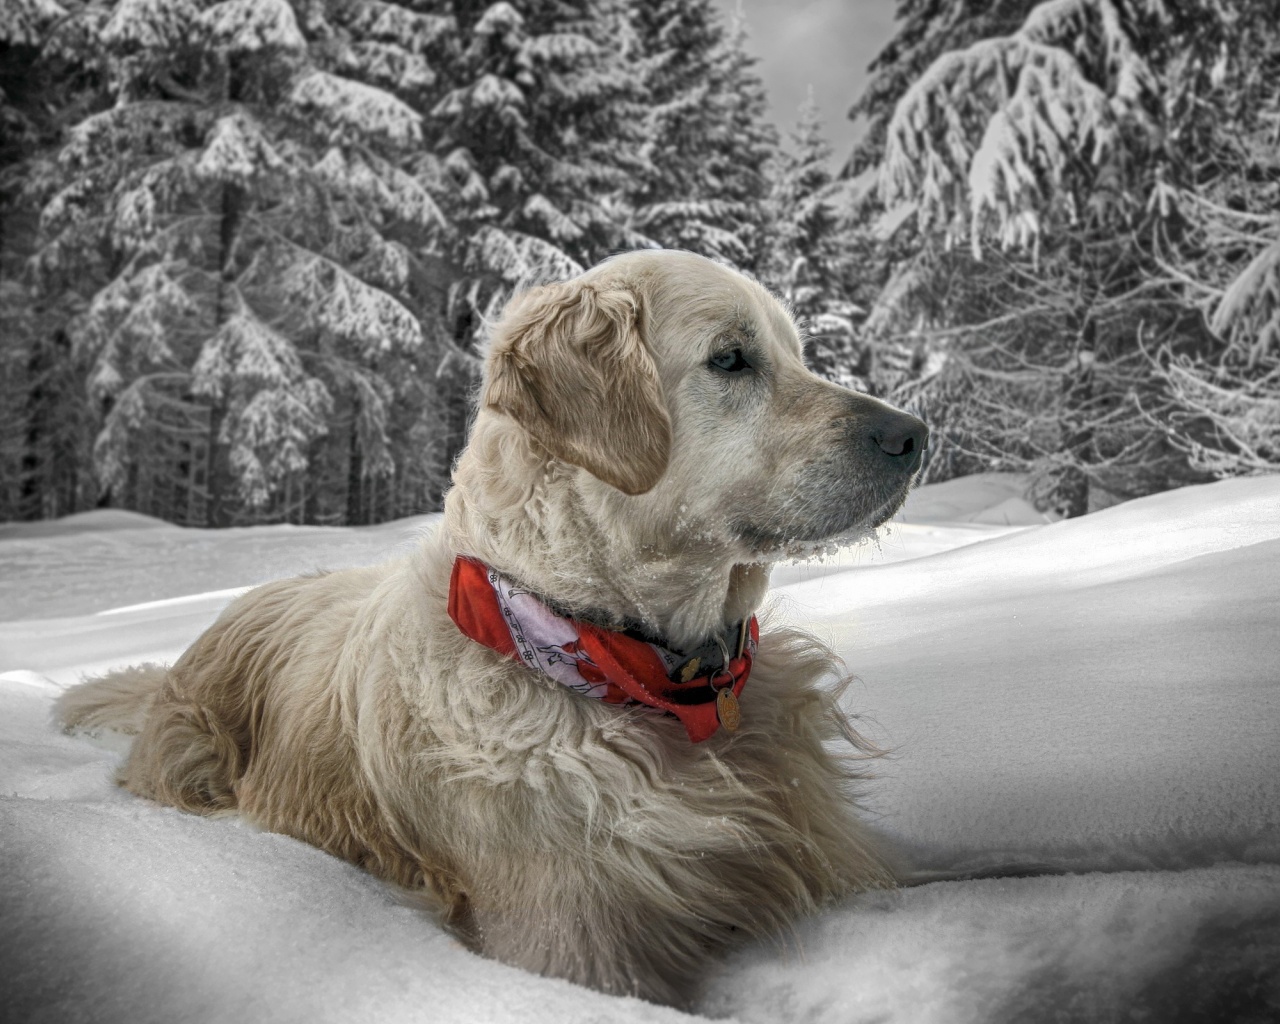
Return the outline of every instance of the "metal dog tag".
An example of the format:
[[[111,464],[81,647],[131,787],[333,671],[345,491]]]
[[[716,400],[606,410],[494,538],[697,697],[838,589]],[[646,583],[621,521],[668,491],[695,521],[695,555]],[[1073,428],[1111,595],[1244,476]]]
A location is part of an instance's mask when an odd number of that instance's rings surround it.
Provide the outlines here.
[[[739,727],[741,717],[739,703],[731,685],[725,687],[717,692],[716,703],[717,715],[721,724],[731,733],[736,731]]]

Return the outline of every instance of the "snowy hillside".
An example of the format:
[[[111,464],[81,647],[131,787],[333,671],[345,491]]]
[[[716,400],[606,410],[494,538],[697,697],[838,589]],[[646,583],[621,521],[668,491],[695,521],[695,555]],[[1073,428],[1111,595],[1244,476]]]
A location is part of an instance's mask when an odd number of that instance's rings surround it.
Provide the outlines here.
[[[868,734],[891,750],[866,803],[914,885],[852,899],[798,926],[793,935],[708,964],[703,1015],[757,1022],[980,1024],[1031,1021],[1271,1021],[1280,1019],[1280,478],[1238,480],[1157,495],[1077,519],[1047,524],[1018,497],[1017,481],[983,476],[921,489],[878,542],[821,562],[777,568],[772,617],[803,623],[835,644],[859,679],[846,700]],[[430,519],[359,529],[258,527],[212,533],[90,512],[68,523],[0,526],[0,1018],[6,1021],[535,1021],[677,1021],[688,1015],[534,976],[474,956],[368,875],[294,840],[150,805],[116,790],[108,780],[120,744],[62,736],[47,722],[52,696],[85,672],[131,660],[175,656],[240,588],[280,574],[369,561],[411,541]]]

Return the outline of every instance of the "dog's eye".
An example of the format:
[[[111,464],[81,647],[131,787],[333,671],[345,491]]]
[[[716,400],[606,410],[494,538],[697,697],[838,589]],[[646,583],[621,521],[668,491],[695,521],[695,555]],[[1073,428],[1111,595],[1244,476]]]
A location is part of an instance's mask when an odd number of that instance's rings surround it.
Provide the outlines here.
[[[751,369],[751,365],[744,357],[741,349],[737,348],[714,354],[710,359],[708,365],[719,370],[730,373],[735,373]]]

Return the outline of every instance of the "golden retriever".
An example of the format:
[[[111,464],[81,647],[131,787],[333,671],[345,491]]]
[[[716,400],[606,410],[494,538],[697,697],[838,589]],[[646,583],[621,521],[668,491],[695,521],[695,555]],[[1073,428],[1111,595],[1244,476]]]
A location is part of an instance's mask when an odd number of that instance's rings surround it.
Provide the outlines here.
[[[752,614],[765,597],[771,560],[877,527],[900,506],[919,466],[928,431],[918,419],[809,373],[794,322],[764,288],[725,267],[686,252],[640,251],[613,258],[570,282],[539,287],[514,298],[494,329],[477,416],[440,524],[410,556],[383,565],[272,582],[242,596],[169,668],[144,664],[67,691],[58,710],[66,727],[137,733],[118,780],[135,794],[201,814],[234,812],[266,829],[298,837],[414,892],[478,952],[609,992],[680,1005],[689,999],[711,956],[739,938],[770,934],[842,893],[892,884],[892,875],[855,813],[849,783],[860,776],[857,750],[838,756],[829,741],[855,738],[837,707],[833,656],[810,636],[780,628],[758,637]],[[473,573],[457,602],[499,593],[585,639],[556,645],[511,633],[544,668],[463,631],[455,619],[459,569]],[[606,682],[585,651],[589,632],[600,663],[624,646],[666,658],[657,688],[676,704],[639,700]],[[552,668],[584,672],[578,687]]]

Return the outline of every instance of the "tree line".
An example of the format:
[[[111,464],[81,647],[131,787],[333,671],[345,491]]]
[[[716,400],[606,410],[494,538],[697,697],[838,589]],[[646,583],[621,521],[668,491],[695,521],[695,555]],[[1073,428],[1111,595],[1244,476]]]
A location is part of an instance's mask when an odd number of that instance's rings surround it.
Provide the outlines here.
[[[0,10],[0,519],[45,518],[109,503],[195,526],[266,522],[365,523],[437,508],[462,441],[487,328],[513,289],[574,274],[614,252],[655,245],[693,249],[757,276],[785,298],[806,328],[809,361],[829,378],[918,408],[934,425],[933,479],[990,467],[1029,471],[1041,506],[1077,515],[1103,496],[1125,497],[1214,476],[1275,469],[1280,428],[1279,32],[1266,0],[900,0],[898,30],[853,111],[867,122],[863,140],[838,173],[812,102],[784,140],[765,119],[765,94],[737,26],[706,0],[114,0],[7,0]]]

